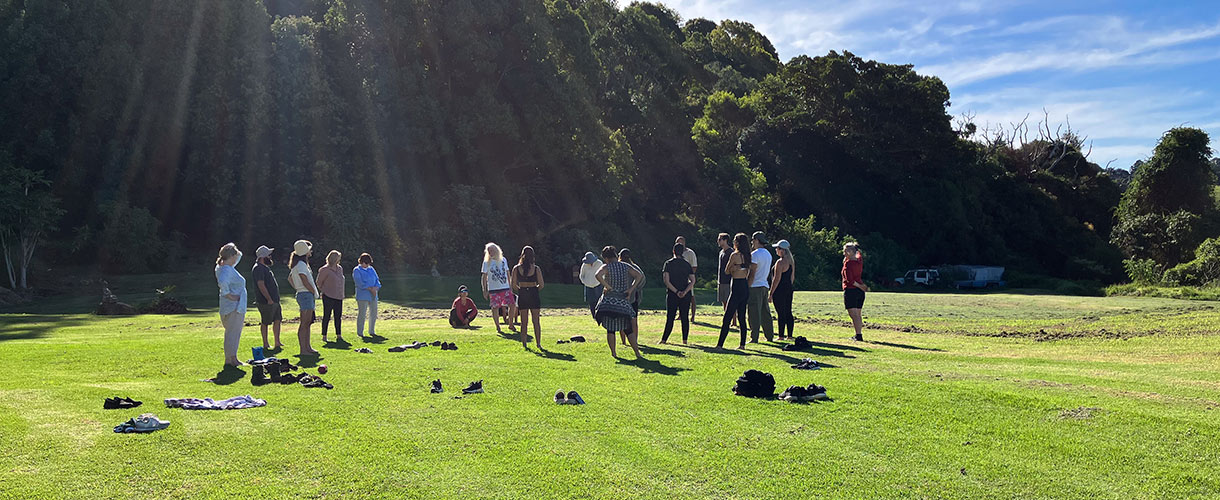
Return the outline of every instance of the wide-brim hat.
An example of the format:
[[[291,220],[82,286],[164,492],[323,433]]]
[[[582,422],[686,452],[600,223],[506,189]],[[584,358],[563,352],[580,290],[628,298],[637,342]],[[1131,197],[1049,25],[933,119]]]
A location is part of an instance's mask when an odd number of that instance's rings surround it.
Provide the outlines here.
[[[312,243],[306,240],[299,240],[294,243],[294,254],[298,255],[303,257],[308,255],[312,249]]]
[[[259,258],[263,258],[268,256],[275,250],[272,248],[270,248],[264,245],[261,245],[256,250],[256,256]]]
[[[591,264],[597,261],[598,259],[594,253],[590,251],[585,253],[583,260],[583,264]]]

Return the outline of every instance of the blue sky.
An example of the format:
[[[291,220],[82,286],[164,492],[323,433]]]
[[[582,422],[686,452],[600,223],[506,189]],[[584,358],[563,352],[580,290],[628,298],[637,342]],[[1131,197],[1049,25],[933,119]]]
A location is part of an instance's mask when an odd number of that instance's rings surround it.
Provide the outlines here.
[[[1149,157],[1161,133],[1176,126],[1196,126],[1213,137],[1213,149],[1220,149],[1220,13],[1220,0],[1143,2],[966,0],[944,1],[861,0],[850,2],[811,0],[665,0],[685,19],[704,17],[714,20],[733,19],[751,22],[775,44],[783,61],[800,54],[822,55],[831,50],[844,50],[886,63],[913,64],[920,74],[939,76],[951,89],[951,115],[972,114],[979,127],[1007,126],[1026,117],[1032,129],[1048,112],[1052,129],[1067,123],[1092,143],[1090,161],[1127,169],[1135,160]]]

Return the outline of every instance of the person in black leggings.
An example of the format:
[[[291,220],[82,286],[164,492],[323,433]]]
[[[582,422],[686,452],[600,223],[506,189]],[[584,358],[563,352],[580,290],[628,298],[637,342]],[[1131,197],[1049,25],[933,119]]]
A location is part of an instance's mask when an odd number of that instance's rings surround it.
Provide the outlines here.
[[[773,266],[771,290],[769,299],[774,304],[779,325],[778,338],[783,340],[787,329],[787,338],[792,339],[794,330],[795,319],[792,312],[792,304],[794,292],[793,282],[794,274],[794,262],[790,248],[790,243],[786,240],[781,240],[774,246],[779,257]]]
[[[667,289],[666,306],[666,322],[660,344],[666,344],[674,326],[675,313],[679,315],[682,331],[682,342],[687,345],[690,327],[690,319],[688,312],[693,300],[694,271],[692,266],[687,262],[683,256],[686,249],[684,244],[676,243],[673,247],[673,258],[665,262],[662,270],[663,282]]]
[[[749,284],[756,271],[756,264],[751,262],[749,237],[743,233],[737,233],[734,238],[734,251],[729,257],[725,272],[731,276],[731,290],[727,306],[723,317],[720,335],[717,345],[717,349],[722,349],[728,334],[734,314],[740,329],[741,339],[738,349],[744,349],[747,335],[746,308],[749,297]]]

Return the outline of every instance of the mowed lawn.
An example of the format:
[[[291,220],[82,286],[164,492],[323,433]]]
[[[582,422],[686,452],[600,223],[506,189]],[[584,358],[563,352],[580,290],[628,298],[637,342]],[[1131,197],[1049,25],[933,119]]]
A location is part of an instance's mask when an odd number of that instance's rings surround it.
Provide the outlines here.
[[[448,329],[443,310],[388,304],[378,328],[385,342],[321,347],[333,390],[274,385],[253,387],[247,375],[225,386],[203,382],[220,368],[222,331],[214,310],[187,315],[105,318],[84,314],[3,314],[0,322],[0,498],[757,498],[1207,498],[1220,496],[1220,320],[1215,303],[1135,298],[1087,298],[1033,295],[870,294],[866,308],[866,343],[851,342],[838,293],[802,292],[797,294],[798,331],[817,345],[811,354],[783,352],[772,343],[751,344],[745,352],[715,353],[714,307],[704,306],[690,346],[658,346],[664,316],[653,311],[641,318],[646,360],[610,358],[604,335],[580,309],[545,309],[542,336],[546,352],[524,351],[516,340],[497,335],[488,318],[477,319],[478,331]],[[737,376],[750,367],[774,373],[779,387],[816,382],[827,387],[832,402],[802,404],[742,398],[729,392]],[[171,397],[228,397],[248,394],[268,400],[267,407],[232,411],[166,409],[160,400]],[[111,427],[146,410],[172,422],[168,429],[145,435],[114,434]],[[388,347],[412,341],[454,340],[460,350],[425,349],[389,354]],[[120,394],[145,402],[136,410],[102,410],[102,399]],[[580,391],[587,406],[557,406],[551,399],[556,389]],[[247,327],[240,346],[243,358],[260,342],[257,327]],[[815,358],[827,368],[805,372],[788,367],[805,356]],[[487,393],[458,398],[462,386],[482,378]],[[285,325],[286,354],[295,353],[295,324]],[[551,287],[550,298],[571,293],[579,304],[579,288]],[[591,342],[557,345],[555,340],[580,334]],[[429,381],[440,378],[447,392],[429,394]],[[350,318],[344,336],[356,339]],[[654,305],[663,293],[649,289]],[[374,353],[352,352],[366,344]]]

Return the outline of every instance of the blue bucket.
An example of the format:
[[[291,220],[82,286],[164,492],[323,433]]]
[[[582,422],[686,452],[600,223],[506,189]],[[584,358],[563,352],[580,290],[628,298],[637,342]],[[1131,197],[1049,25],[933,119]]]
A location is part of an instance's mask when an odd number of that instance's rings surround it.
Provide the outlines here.
[[[258,346],[252,348],[252,354],[254,360],[260,360],[264,359],[263,348],[264,347]]]

